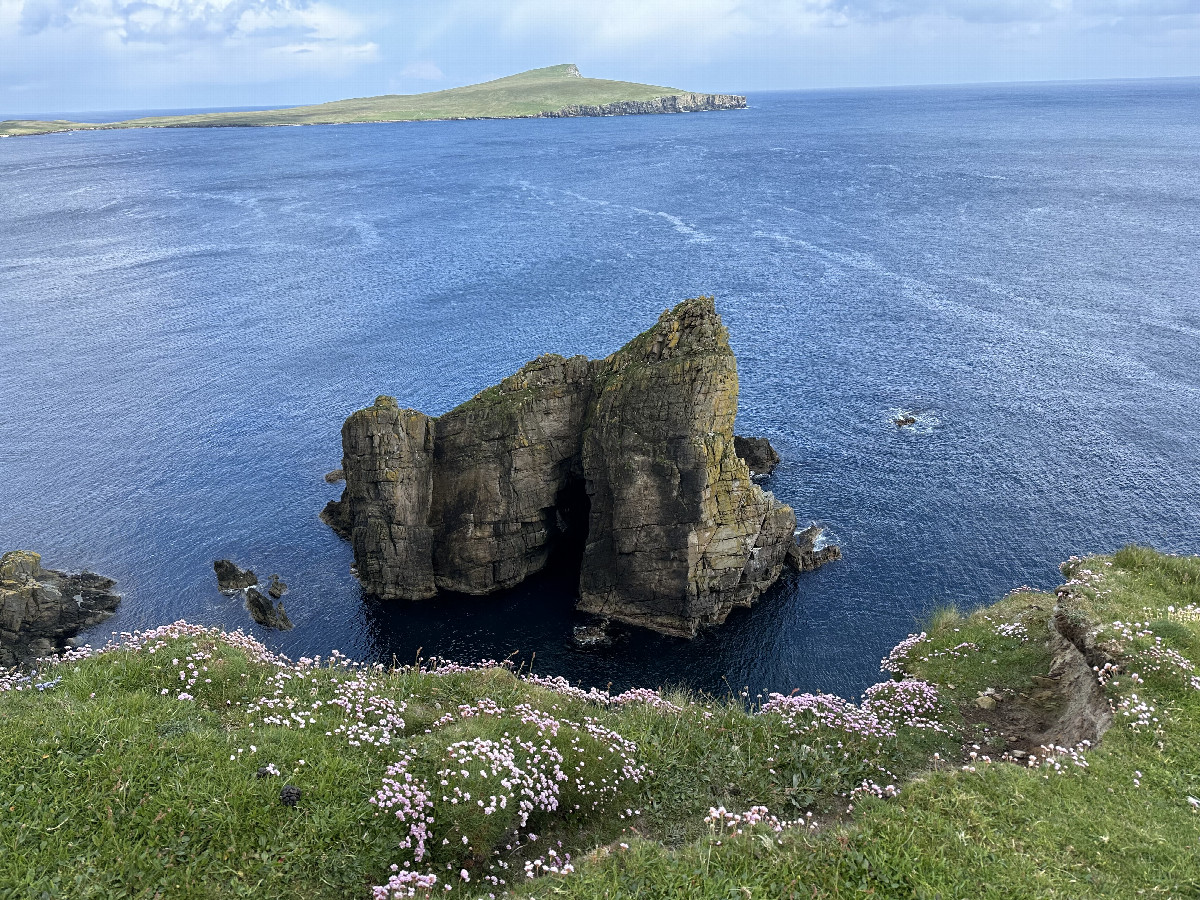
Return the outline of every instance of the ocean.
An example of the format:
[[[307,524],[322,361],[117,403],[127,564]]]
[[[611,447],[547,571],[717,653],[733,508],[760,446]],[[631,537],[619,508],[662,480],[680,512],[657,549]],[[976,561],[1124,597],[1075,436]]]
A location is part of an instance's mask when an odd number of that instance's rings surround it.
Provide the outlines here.
[[[338,651],[365,660],[518,658],[538,672],[601,687],[681,685],[714,693],[821,690],[854,695],[879,678],[879,659],[937,606],[979,607],[1020,585],[1052,588],[1061,559],[1136,542],[1175,552],[1200,553],[1200,79],[755,93],[745,111],[666,116],[78,133],[0,140],[0,549],[37,549],[48,568],[94,570],[117,579],[124,603],[88,640],[179,619],[246,630],[291,657]],[[321,477],[340,464],[340,422],[381,393],[434,415],[451,408],[543,352],[605,356],[651,325],[663,309],[698,293],[714,295],[740,361],[739,433],[769,437],[785,460],[765,486],[843,547],[844,558],[812,574],[788,575],[754,607],[692,641],[625,630],[611,648],[584,651],[572,643],[574,585],[568,573],[549,573],[503,595],[384,605],[365,598],[350,571],[352,551],[316,517],[341,490]],[[217,589],[211,562],[223,556],[287,582],[292,632],[263,631]],[[892,423],[901,411],[918,418],[910,429]]]

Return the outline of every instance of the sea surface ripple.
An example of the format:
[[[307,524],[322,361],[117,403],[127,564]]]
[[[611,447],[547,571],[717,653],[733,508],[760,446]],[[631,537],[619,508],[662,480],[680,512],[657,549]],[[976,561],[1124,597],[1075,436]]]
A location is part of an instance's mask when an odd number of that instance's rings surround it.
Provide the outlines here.
[[[1020,584],[1051,587],[1063,557],[1142,541],[1169,551],[1200,552],[1200,80],[751,94],[746,112],[620,118],[81,133],[0,140],[0,549],[37,548],[52,568],[95,570],[117,578],[126,601],[90,638],[178,619],[254,629],[238,601],[217,593],[211,563],[222,556],[285,579],[294,632],[259,635],[290,656],[339,651],[385,662],[435,654],[466,661],[518,652],[539,671],[598,686],[682,684],[709,691],[826,690],[854,694],[878,678],[878,660],[934,606],[987,604]],[[811,575],[789,576],[757,606],[691,642],[635,632],[598,653],[571,645],[573,582],[553,573],[502,596],[382,606],[365,599],[350,572],[351,550],[316,518],[338,489],[321,478],[340,463],[340,422],[382,392],[436,415],[545,352],[604,356],[650,325],[665,306],[697,293],[715,295],[740,361],[740,433],[769,436],[785,460],[766,487],[837,538],[846,558]],[[901,410],[919,417],[911,429],[891,423]]]

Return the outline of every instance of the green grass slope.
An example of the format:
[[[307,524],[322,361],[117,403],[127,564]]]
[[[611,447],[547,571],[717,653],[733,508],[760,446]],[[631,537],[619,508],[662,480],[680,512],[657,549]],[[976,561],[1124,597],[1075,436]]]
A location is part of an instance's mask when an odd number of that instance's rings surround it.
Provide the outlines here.
[[[536,69],[481,84],[416,95],[388,95],[276,110],[151,117],[115,123],[91,124],[57,121],[8,120],[0,123],[0,136],[15,136],[73,130],[156,127],[198,127],[296,125],[429,120],[464,118],[502,118],[527,116],[556,111],[572,105],[601,105],[623,101],[643,101],[684,92],[668,87],[580,77],[574,65],[568,64]]]
[[[969,616],[948,609],[888,657],[890,676],[854,704],[828,695],[710,698],[639,690],[615,697],[496,665],[363,667],[334,658],[288,662],[248,638],[177,624],[45,667],[32,676],[0,671],[0,900],[31,897],[310,898],[490,897],[657,898],[1196,898],[1200,887],[1200,561],[1129,547],[1114,555],[1072,562],[1058,595],[1021,591]],[[1061,699],[1045,688],[1053,658],[1045,636],[1055,610],[1086,631],[1109,665],[1096,674],[1115,718],[1099,747],[1017,750],[982,699],[1055,714]],[[301,791],[295,806],[280,802],[285,783]]]

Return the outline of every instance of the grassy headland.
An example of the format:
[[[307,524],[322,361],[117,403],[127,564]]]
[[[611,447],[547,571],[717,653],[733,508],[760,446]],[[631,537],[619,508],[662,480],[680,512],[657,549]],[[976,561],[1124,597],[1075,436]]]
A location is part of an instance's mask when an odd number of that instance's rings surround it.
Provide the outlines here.
[[[638,690],[614,697],[489,664],[361,668],[337,657],[290,663],[247,638],[177,624],[42,668],[34,677],[0,672],[0,897],[371,897],[500,895],[591,898],[851,898],[1198,897],[1200,890],[1200,561],[1129,547],[1112,556],[1071,561],[1057,595],[1023,590],[971,615],[946,610],[884,660],[889,676],[855,704],[827,695],[711,698]],[[1097,667],[1088,678],[1113,722],[1098,747],[1036,747],[1031,742],[1075,708],[1056,672],[1055,634],[1067,627]],[[301,790],[293,807],[280,802],[285,783]]]
[[[222,112],[191,115],[151,117],[101,124],[62,121],[9,120],[0,122],[0,136],[16,136],[66,131],[178,127],[246,127],[407,121],[474,118],[507,118],[536,116],[575,107],[601,107],[613,104],[655,100],[659,98],[687,96],[687,92],[669,87],[581,77],[573,63],[536,69],[480,84],[415,95],[387,95],[290,108],[248,112]]]

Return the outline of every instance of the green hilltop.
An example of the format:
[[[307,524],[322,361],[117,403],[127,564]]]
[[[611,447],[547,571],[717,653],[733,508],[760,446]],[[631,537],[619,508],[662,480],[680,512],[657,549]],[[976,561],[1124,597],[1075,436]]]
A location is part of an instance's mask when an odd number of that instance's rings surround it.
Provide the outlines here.
[[[528,117],[559,112],[571,107],[593,107],[693,95],[670,87],[582,77],[574,64],[562,64],[528,71],[483,83],[429,93],[406,95],[386,95],[264,111],[207,113],[192,115],[148,117],[112,123],[82,123],[70,121],[11,120],[0,122],[0,137],[72,131],[159,127],[245,127],[488,118]]]

